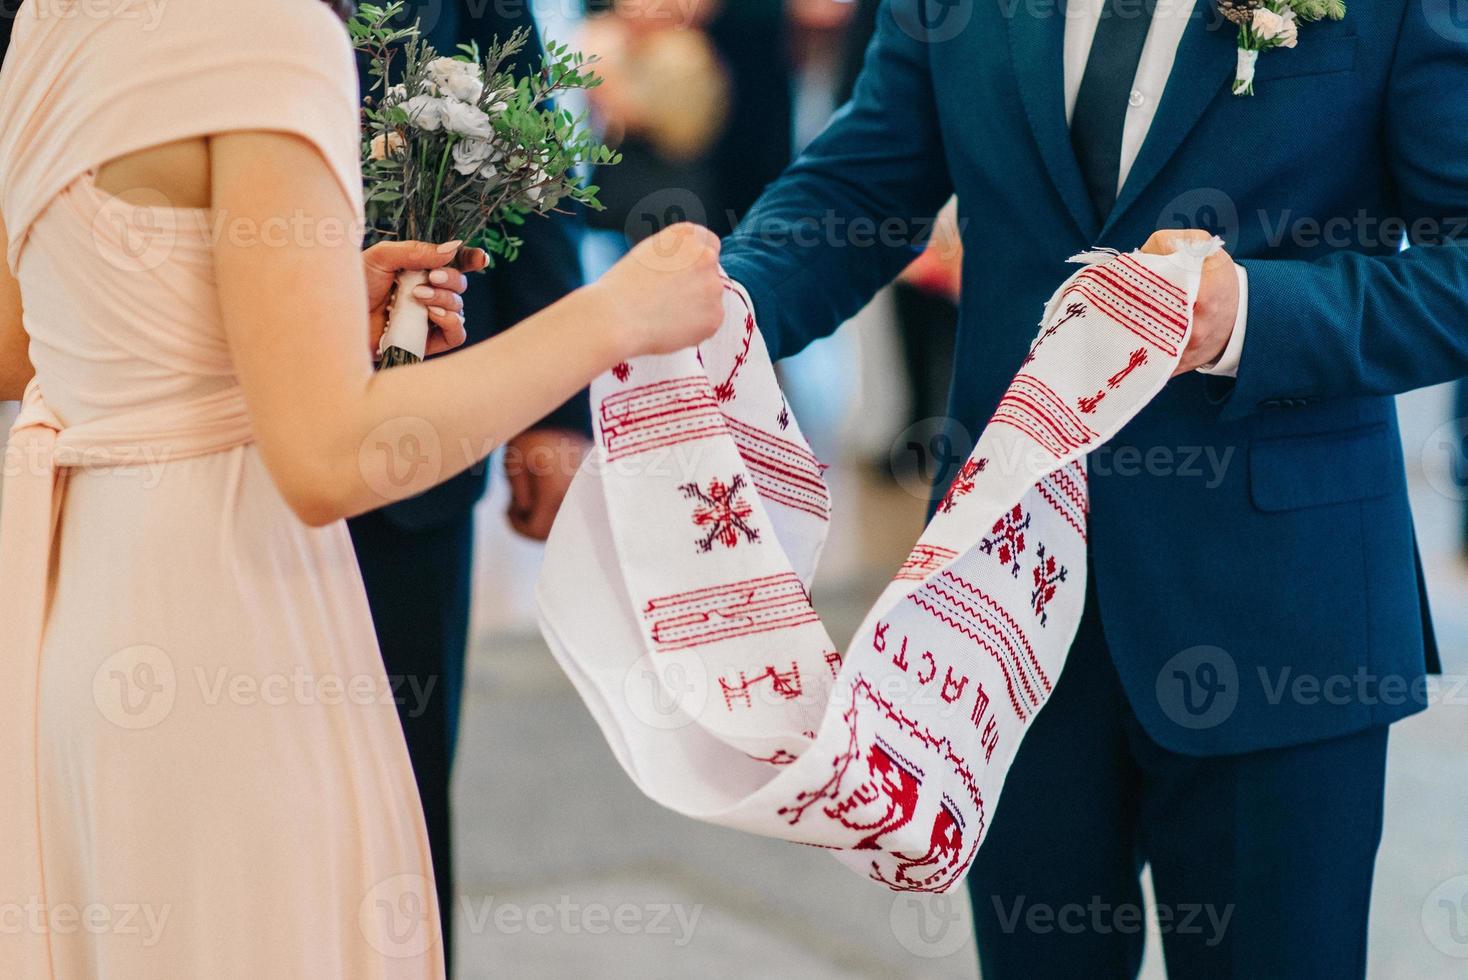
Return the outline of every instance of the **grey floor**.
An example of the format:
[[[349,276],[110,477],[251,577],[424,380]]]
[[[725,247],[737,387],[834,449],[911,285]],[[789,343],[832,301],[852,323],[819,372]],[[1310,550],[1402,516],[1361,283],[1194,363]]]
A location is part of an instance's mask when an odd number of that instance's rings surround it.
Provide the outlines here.
[[[700,825],[663,811],[640,796],[617,767],[583,707],[523,617],[535,550],[509,541],[499,531],[492,500],[486,506],[478,585],[480,600],[456,790],[460,879],[461,978],[654,978],[771,976],[787,980],[826,978],[969,978],[977,976],[964,899],[896,897],[845,871],[822,853]],[[1392,979],[1468,977],[1468,758],[1468,569],[1456,552],[1458,507],[1441,478],[1447,450],[1437,429],[1448,413],[1447,395],[1439,389],[1403,401],[1404,431],[1418,525],[1449,672],[1435,707],[1395,728],[1391,743],[1387,825],[1378,863],[1371,940],[1371,976]],[[837,636],[848,635],[914,534],[921,507],[911,496],[837,470],[837,502],[842,511],[817,599]],[[1164,976],[1154,931],[1143,976]]]

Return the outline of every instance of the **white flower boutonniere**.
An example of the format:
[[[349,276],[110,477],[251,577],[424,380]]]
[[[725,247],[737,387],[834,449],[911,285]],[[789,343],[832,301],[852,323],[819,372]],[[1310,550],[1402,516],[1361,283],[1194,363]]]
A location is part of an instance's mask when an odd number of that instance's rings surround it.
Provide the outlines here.
[[[1256,64],[1261,53],[1278,47],[1291,48],[1297,46],[1299,24],[1323,19],[1342,20],[1346,13],[1345,0],[1216,0],[1221,14],[1239,27],[1237,68],[1232,90],[1235,95],[1253,95]]]

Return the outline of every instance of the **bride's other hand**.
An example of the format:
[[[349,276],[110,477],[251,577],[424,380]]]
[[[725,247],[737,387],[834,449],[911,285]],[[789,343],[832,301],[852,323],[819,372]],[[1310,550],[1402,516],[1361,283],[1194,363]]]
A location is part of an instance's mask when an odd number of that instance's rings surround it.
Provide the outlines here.
[[[640,243],[588,289],[598,295],[597,303],[620,336],[627,357],[668,353],[697,345],[714,334],[723,320],[723,278],[719,265],[720,241],[714,233],[697,225],[683,223],[672,226]]]
[[[368,293],[369,319],[369,344],[374,356],[386,326],[393,285],[398,273],[405,270],[431,270],[429,284],[415,290],[415,299],[428,308],[430,322],[434,328],[428,339],[426,354],[430,356],[456,348],[466,341],[462,296],[469,284],[465,273],[479,271],[487,266],[487,256],[481,249],[463,249],[460,242],[451,242],[440,245],[424,242],[381,242],[363,251],[363,261]]]

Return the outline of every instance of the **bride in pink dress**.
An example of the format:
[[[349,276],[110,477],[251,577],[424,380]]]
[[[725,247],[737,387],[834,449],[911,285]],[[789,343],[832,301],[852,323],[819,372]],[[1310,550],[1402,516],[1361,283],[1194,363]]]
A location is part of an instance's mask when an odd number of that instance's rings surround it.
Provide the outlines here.
[[[679,349],[712,334],[722,316],[716,240],[682,225],[647,243],[604,278],[493,341],[424,364],[374,375],[370,355],[394,269],[446,267],[455,249],[405,243],[362,252],[356,67],[343,25],[322,0],[179,0],[98,4],[25,0],[0,83],[0,399],[25,399],[6,454],[0,556],[0,977],[133,980],[441,978],[437,911],[419,802],[343,518],[414,494],[466,468],[626,356]],[[441,350],[462,340],[461,274],[448,269],[431,300]]]

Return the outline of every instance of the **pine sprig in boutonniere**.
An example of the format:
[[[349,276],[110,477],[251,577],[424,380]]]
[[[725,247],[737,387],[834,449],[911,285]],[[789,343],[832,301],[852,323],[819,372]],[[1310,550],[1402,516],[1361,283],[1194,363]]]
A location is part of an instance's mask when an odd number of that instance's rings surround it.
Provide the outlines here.
[[[1220,13],[1239,27],[1237,68],[1232,90],[1235,95],[1253,95],[1256,64],[1261,53],[1278,47],[1291,48],[1297,46],[1299,24],[1325,19],[1342,20],[1346,13],[1345,0],[1216,0]]]
[[[601,81],[590,69],[593,61],[561,44],[547,44],[538,70],[518,75],[511,68],[529,41],[528,30],[495,41],[483,54],[475,45],[462,46],[454,57],[439,54],[423,38],[416,23],[404,27],[402,0],[384,5],[362,4],[349,27],[356,49],[367,57],[373,85],[365,103],[362,166],[370,237],[441,242],[457,240],[487,250],[491,263],[516,259],[521,242],[513,231],[533,215],[548,215],[564,201],[599,210],[596,187],[585,185],[580,176],[586,166],[616,163],[620,157],[600,142],[582,118],[556,106],[556,100],[569,92],[593,88]],[[426,274],[410,270],[399,275],[394,303],[380,353],[383,367],[421,360],[428,333],[427,311],[409,295]]]

